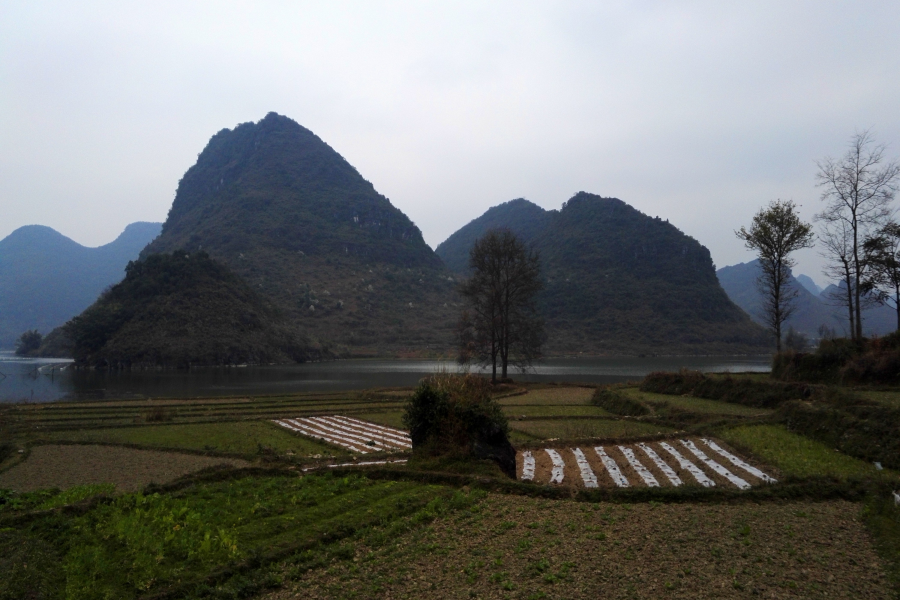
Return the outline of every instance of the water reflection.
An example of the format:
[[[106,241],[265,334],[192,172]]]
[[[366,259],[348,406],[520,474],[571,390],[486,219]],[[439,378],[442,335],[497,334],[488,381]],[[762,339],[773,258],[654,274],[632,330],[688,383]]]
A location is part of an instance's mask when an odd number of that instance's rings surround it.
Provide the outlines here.
[[[83,400],[117,398],[140,399],[151,397],[189,397],[281,394],[310,391],[342,391],[375,387],[414,386],[425,375],[438,371],[458,371],[457,365],[449,361],[419,360],[348,360],[323,363],[253,367],[197,368],[187,371],[133,371],[113,372],[74,370],[68,361],[48,359],[17,359],[9,354],[0,354],[0,402],[46,402],[60,400]],[[606,357],[550,359],[541,362],[524,374],[516,372],[511,375],[517,380],[610,383],[639,379],[651,371],[661,370],[696,369],[706,372],[768,372],[770,367],[771,356],[725,356],[721,357]]]

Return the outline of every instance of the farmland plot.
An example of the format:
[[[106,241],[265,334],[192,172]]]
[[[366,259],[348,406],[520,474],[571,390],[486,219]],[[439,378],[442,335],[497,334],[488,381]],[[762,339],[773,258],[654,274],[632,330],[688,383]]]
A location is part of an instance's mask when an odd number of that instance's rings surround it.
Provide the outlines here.
[[[377,452],[406,451],[413,447],[408,433],[402,430],[375,424],[355,418],[339,415],[274,420],[275,423],[285,428],[308,437],[323,441],[362,454]]]
[[[576,487],[614,487],[625,488],[635,486],[650,487],[691,485],[745,489],[764,483],[775,483],[776,479],[723,447],[721,443],[709,438],[686,438],[674,440],[625,444],[609,444],[592,447],[557,448],[520,452],[517,457],[518,479],[523,480]]]

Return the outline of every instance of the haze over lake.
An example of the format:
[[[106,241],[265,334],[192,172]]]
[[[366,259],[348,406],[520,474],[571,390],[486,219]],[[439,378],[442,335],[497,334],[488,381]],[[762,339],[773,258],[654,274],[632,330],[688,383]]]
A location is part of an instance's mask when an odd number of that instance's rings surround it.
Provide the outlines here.
[[[9,354],[0,354],[0,387],[0,402],[48,402],[64,400],[137,399],[160,397],[197,397],[251,395],[273,395],[307,392],[355,390],[376,387],[414,386],[426,375],[439,371],[455,371],[459,368],[453,361],[419,360],[348,360],[290,365],[243,367],[215,367],[180,370],[115,371],[75,370],[67,362],[56,359],[19,359]],[[685,368],[711,372],[769,372],[771,357],[767,355],[753,356],[680,357],[605,357],[548,359],[538,363],[526,373],[513,372],[512,377],[517,380],[597,383],[613,383],[639,379],[653,371]]]

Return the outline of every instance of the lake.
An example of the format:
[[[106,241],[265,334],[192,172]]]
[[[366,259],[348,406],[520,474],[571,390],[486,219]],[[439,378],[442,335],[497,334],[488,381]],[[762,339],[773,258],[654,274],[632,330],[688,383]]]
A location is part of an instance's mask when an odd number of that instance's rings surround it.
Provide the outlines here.
[[[193,397],[271,395],[304,392],[356,390],[377,387],[414,386],[426,375],[439,371],[458,371],[457,365],[449,361],[421,360],[349,360],[291,365],[245,367],[217,367],[195,368],[188,371],[98,371],[73,369],[70,361],[55,359],[20,359],[9,353],[0,353],[0,402],[40,402],[109,399],[142,399],[158,397]],[[771,355],[754,356],[680,357],[604,357],[548,359],[536,364],[526,373],[512,372],[511,376],[516,380],[581,382],[595,384],[637,380],[653,371],[686,368],[709,372],[766,372],[770,371]]]

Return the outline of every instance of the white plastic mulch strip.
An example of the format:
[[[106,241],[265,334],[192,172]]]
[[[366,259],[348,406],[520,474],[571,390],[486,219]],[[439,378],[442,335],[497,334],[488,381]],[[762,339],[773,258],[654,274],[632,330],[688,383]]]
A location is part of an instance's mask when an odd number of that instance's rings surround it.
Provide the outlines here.
[[[702,441],[715,452],[728,460],[735,466],[768,483],[775,483],[778,481],[773,478],[720,447],[717,443],[708,439],[702,438]]]
[[[638,443],[639,446],[644,452],[664,474],[674,486],[678,486],[682,485],[682,481],[671,467],[650,447],[643,443]]]
[[[586,488],[597,488],[598,484],[597,479],[586,458],[582,450],[578,448],[571,449],[572,450],[579,468],[584,484]]]
[[[530,451],[523,451],[523,467],[521,480],[526,481],[530,481],[534,479],[535,469],[535,461],[534,457]]]
[[[711,459],[690,440],[680,440],[680,443],[684,446],[700,460],[718,474],[728,479],[733,484],[741,490],[748,489],[751,487],[749,483],[732,473],[722,465]]]
[[[321,429],[327,430],[358,441],[369,447],[377,446],[381,449],[390,447],[383,443],[364,433],[354,431],[341,425],[336,425],[332,423],[325,418],[321,417],[309,417],[304,420],[317,426]]]
[[[346,440],[337,436],[332,436],[314,429],[305,426],[293,420],[284,419],[286,420],[275,420],[274,422],[279,425],[291,430],[313,438],[322,440],[335,445],[365,454],[368,453],[368,449],[359,448],[353,444],[350,440]]]
[[[329,417],[311,417],[310,420],[324,426],[330,427],[350,436],[355,436],[368,445],[375,445],[390,449],[396,448],[398,446],[390,442],[384,441],[383,436],[374,434],[368,431],[351,427],[335,421]]]
[[[619,449],[623,454],[629,463],[635,470],[647,486],[652,487],[659,487],[659,483],[654,476],[637,458],[633,450],[622,446],[618,446]]]
[[[284,421],[293,425],[294,429],[308,436],[319,438],[351,450],[365,454],[374,450],[374,448],[368,447],[364,444],[340,433],[320,426],[306,419],[285,419]]]
[[[660,446],[676,459],[682,469],[687,470],[703,487],[712,487],[716,484],[707,475],[694,464],[681,455],[674,447],[665,442],[660,442]]]
[[[550,483],[562,483],[564,478],[564,467],[565,467],[563,459],[557,451],[552,449],[545,449],[545,451],[549,456],[553,464]]]
[[[630,483],[621,471],[615,461],[607,455],[603,447],[595,447],[595,451],[598,455],[615,483],[619,487],[629,487]]]
[[[387,427],[353,418],[340,415],[335,415],[330,418],[344,423],[348,425],[376,433],[380,434],[386,439],[395,440],[399,444],[410,448],[412,444],[408,433],[402,430]]]

